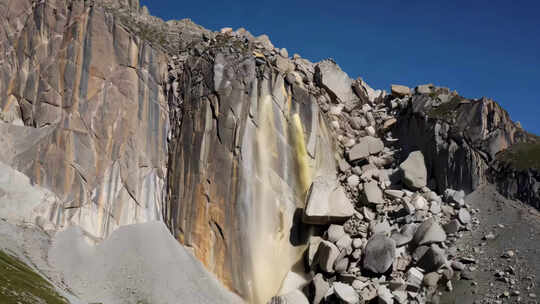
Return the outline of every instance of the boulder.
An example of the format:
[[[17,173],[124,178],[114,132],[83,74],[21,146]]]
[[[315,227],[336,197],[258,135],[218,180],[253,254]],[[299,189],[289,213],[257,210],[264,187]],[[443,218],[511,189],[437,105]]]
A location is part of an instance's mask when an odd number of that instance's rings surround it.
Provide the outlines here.
[[[455,219],[451,221],[444,226],[444,229],[447,234],[454,234],[458,232],[460,230],[461,226],[460,221],[457,219]]]
[[[359,143],[354,146],[348,153],[349,161],[354,162],[354,161],[366,159],[368,156],[377,154],[381,152],[384,147],[384,143],[378,138],[371,136],[367,136],[360,138]]]
[[[402,179],[404,184],[408,187],[413,190],[419,190],[427,185],[427,170],[425,165],[423,153],[419,151],[415,151],[410,153],[408,157],[400,166],[402,174]]]
[[[324,60],[316,65],[314,78],[317,84],[324,88],[329,94],[339,102],[344,103],[356,100],[358,100],[352,89],[352,81],[344,71],[334,62],[330,60]]]
[[[397,85],[393,84],[391,86],[391,91],[392,95],[398,97],[402,97],[406,96],[411,95],[411,91],[409,87],[401,85]]]
[[[332,243],[327,241],[322,241],[319,246],[317,254],[320,266],[323,271],[329,273],[334,273],[334,264],[336,260],[340,253],[339,249]]]
[[[416,93],[421,94],[428,94],[432,93],[435,88],[433,84],[423,84],[425,85],[420,85],[416,87]]]
[[[396,246],[395,242],[391,239],[382,234],[376,234],[369,240],[366,246],[365,251],[363,262],[363,267],[368,270],[372,272],[381,274],[386,272],[390,267],[393,264],[396,253]]]
[[[319,304],[324,298],[330,288],[330,287],[329,283],[325,281],[323,275],[319,273],[319,274],[315,275],[310,285],[310,297],[312,301],[313,304]]]
[[[427,245],[432,243],[443,242],[446,240],[446,233],[440,225],[436,220],[436,219],[432,217],[424,221],[417,229],[413,239],[413,242],[416,246]]]
[[[372,182],[364,183],[363,187],[364,191],[364,199],[365,203],[370,204],[376,204],[374,205],[382,204],[385,202],[384,200],[382,191],[379,186],[377,182],[373,181]]]
[[[353,289],[350,285],[339,282],[335,282],[333,285],[334,291],[337,297],[343,302],[349,304],[356,304],[360,301],[358,293]]]
[[[427,272],[437,271],[441,266],[445,265],[447,261],[446,256],[444,250],[438,247],[437,245],[433,244],[420,259],[418,262],[418,266],[423,269]]]
[[[320,176],[314,179],[309,190],[307,197],[306,207],[304,212],[303,221],[310,224],[326,224],[339,222],[343,222],[354,214],[354,207],[346,195],[344,190],[337,182],[336,177]]]
[[[328,241],[335,243],[344,236],[346,235],[346,234],[342,225],[337,225],[334,224],[330,225],[327,231]]]
[[[274,49],[274,46],[267,35],[263,34],[255,38],[255,45],[258,47],[266,50],[271,51]]]

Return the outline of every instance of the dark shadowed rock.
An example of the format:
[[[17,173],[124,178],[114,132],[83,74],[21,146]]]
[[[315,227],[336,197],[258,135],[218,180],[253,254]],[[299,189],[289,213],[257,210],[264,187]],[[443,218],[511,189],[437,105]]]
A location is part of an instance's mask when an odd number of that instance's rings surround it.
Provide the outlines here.
[[[444,250],[437,246],[438,245],[433,244],[420,259],[418,262],[418,266],[423,269],[427,272],[432,272],[438,270],[442,265],[446,264],[447,261]]]
[[[318,253],[317,252],[320,267],[324,272],[333,273],[334,271],[334,264],[340,253],[339,249],[332,243],[327,241],[322,241],[319,246]]]

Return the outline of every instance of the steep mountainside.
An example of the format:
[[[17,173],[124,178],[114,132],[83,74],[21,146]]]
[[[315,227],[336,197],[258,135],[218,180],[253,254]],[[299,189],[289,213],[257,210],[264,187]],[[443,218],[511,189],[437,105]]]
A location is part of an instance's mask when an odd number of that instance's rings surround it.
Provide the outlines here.
[[[255,37],[244,29],[211,32],[187,20],[165,22],[150,15],[136,0],[0,0],[0,219],[46,234],[38,266],[45,269],[42,274],[66,293],[73,292],[81,301],[166,301],[183,295],[196,302],[237,301],[212,282],[207,297],[198,297],[194,291],[176,286],[161,300],[158,293],[169,287],[141,284],[133,293],[126,286],[140,278],[161,283],[169,279],[189,284],[185,275],[167,273],[157,279],[147,262],[166,272],[168,262],[171,273],[187,268],[192,275],[213,281],[185,251],[187,248],[225,286],[248,303],[274,303],[287,299],[272,296],[286,294],[308,301],[298,288],[320,284],[334,284],[328,295],[304,290],[310,301],[339,299],[352,304],[357,296],[383,299],[391,292],[385,286],[400,282],[414,289],[404,300],[423,301],[435,293],[420,288],[418,268],[411,258],[416,247],[437,257],[441,251],[448,269],[459,258],[450,251],[459,231],[472,229],[478,223],[470,218],[477,212],[462,199],[466,194],[487,183],[494,183],[503,195],[540,207],[538,137],[528,134],[492,99],[469,100],[456,93],[428,84],[413,89],[393,85],[390,93],[373,89],[362,79],[351,80],[332,59],[314,63],[275,47],[266,35]],[[383,266],[366,261],[376,239],[392,252]],[[86,276],[87,269],[74,267],[78,264],[103,266],[106,272],[96,277]],[[108,288],[106,283],[126,279],[116,277],[116,272],[136,276],[115,287]],[[119,258],[119,251],[134,250],[133,266]],[[183,247],[176,247],[159,223],[147,223],[160,220]],[[423,235],[413,238],[417,229],[431,231],[437,236],[426,241]],[[343,293],[354,287],[352,302],[345,301]],[[332,240],[332,231],[341,229],[343,238]],[[394,297],[403,300],[403,290],[393,289]],[[371,277],[364,280],[360,272],[369,269]],[[203,289],[204,283],[196,282],[191,289]],[[333,259],[342,271],[334,275]],[[155,257],[145,244],[155,244]],[[171,252],[180,256],[177,265]],[[106,282],[86,286],[94,280]]]

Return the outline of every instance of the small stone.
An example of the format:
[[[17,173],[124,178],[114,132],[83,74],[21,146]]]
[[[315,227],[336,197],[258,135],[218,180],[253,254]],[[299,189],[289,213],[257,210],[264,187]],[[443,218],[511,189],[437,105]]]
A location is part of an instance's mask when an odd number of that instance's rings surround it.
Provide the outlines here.
[[[340,171],[343,173],[344,173],[350,170],[351,168],[350,164],[344,159],[340,159],[338,163]]]
[[[436,287],[441,277],[438,273],[434,272],[430,272],[425,275],[423,280],[423,284],[428,287]]]
[[[334,243],[335,243],[347,234],[345,233],[344,228],[342,225],[331,224],[333,225],[330,225],[327,231],[328,239],[330,241]]]
[[[446,257],[443,249],[440,248],[436,245],[432,245],[430,248],[422,257],[418,262],[418,266],[428,272],[437,271],[442,265],[446,264]]]
[[[449,292],[453,291],[453,288],[452,281],[447,281],[446,286],[448,291],[451,291]]]
[[[428,206],[428,204],[425,198],[419,195],[415,197],[414,197],[411,203],[412,203],[416,210],[427,210]]]
[[[356,175],[352,175],[347,178],[347,182],[348,186],[352,189],[354,189],[359,185],[360,181],[360,177]]]
[[[369,136],[375,137],[376,135],[376,131],[373,126],[369,126],[365,128],[366,132],[370,135]]]
[[[502,256],[500,257],[508,259],[514,257],[515,255],[514,251],[510,250],[509,250],[505,252],[504,252]]]
[[[466,208],[460,208],[460,209],[458,212],[458,218],[460,222],[464,225],[466,225],[470,223],[471,221],[471,216],[469,212]]]
[[[494,233],[490,232],[484,236],[483,239],[484,240],[492,240],[496,238],[494,237],[496,237]]]
[[[342,300],[344,303],[351,304],[357,304],[360,300],[358,295],[354,289],[349,285],[339,282],[334,282],[333,287],[334,291],[338,298]]]

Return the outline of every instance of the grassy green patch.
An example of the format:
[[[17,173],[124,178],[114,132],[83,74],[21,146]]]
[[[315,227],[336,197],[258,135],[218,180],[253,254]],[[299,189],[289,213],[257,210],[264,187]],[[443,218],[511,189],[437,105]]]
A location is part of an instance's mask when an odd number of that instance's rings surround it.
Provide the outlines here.
[[[428,116],[437,119],[445,120],[449,120],[453,118],[456,110],[457,110],[463,98],[462,98],[458,96],[454,96],[451,100],[438,106],[439,107],[434,107],[428,114]]]
[[[11,304],[21,303],[28,304],[40,303],[55,304],[68,304],[67,300],[62,297],[55,291],[53,286],[42,277],[25,264],[18,259],[0,250],[0,303]]]
[[[521,170],[525,170],[530,168],[539,169],[540,171],[540,140],[535,142],[527,143],[521,143],[515,144],[498,154],[497,157],[500,160],[509,164],[514,168]]]

